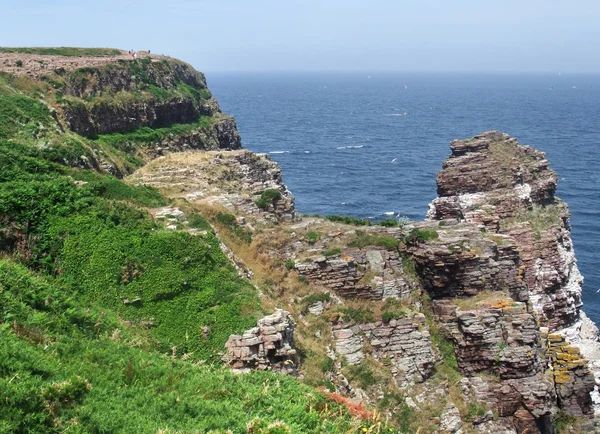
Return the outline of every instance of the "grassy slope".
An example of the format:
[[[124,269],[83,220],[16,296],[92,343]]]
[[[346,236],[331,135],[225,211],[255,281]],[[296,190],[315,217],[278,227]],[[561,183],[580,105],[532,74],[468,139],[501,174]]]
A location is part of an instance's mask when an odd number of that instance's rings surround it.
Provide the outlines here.
[[[11,251],[0,260],[0,427],[0,432],[152,432],[166,428],[198,432],[230,428],[235,432],[245,432],[245,425],[256,415],[271,423],[280,418],[296,432],[346,432],[358,429],[344,408],[324,401],[324,397],[295,380],[262,373],[236,377],[218,367],[218,354],[229,334],[247,329],[261,312],[255,290],[238,277],[218,247],[214,235],[196,236],[164,230],[150,218],[145,208],[165,205],[166,199],[153,189],[127,186],[115,178],[59,164],[82,154],[71,143],[91,143],[70,133],[62,134],[47,107],[38,101],[44,90],[37,85],[3,76],[0,87],[0,246]],[[142,298],[138,305],[123,305],[122,298]],[[207,341],[200,338],[202,325],[211,328]],[[257,432],[285,432],[272,427]],[[216,367],[196,364],[205,360]],[[153,323],[148,330],[143,324]]]
[[[151,342],[142,330],[124,327],[118,316],[95,305],[83,303],[80,296],[71,294],[52,279],[37,275],[10,260],[0,260],[0,299],[2,303],[0,329],[0,401],[0,432],[154,432],[162,428],[203,432],[214,429],[231,429],[235,432],[245,432],[245,425],[256,416],[268,421],[283,420],[296,432],[346,432],[353,427],[346,411],[329,403],[327,409],[323,397],[292,379],[265,373],[237,376],[218,366],[197,366],[153,351]]]

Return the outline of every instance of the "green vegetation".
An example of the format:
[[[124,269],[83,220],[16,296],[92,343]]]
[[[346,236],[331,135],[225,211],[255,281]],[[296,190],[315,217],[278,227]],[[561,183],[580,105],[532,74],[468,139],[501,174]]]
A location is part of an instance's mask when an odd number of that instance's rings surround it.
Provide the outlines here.
[[[415,279],[419,279],[416,271],[415,264],[414,260],[409,256],[407,256],[402,258],[402,263],[403,271],[409,276]]]
[[[295,262],[292,258],[288,258],[285,262],[284,266],[285,264],[286,269],[291,270],[295,269]]]
[[[346,216],[330,215],[325,217],[325,219],[333,222],[337,222],[350,225],[359,226],[368,226],[377,225],[387,227],[401,227],[405,226],[408,222],[407,218],[395,219],[385,219],[378,222],[374,222],[369,219],[362,219]],[[314,217],[321,217],[318,215],[314,215]]]
[[[219,213],[215,215],[216,222],[223,228],[229,232],[236,238],[240,241],[249,245],[252,241],[252,234],[250,231],[246,230],[238,225],[236,217],[232,214],[226,213]]]
[[[331,256],[335,256],[340,254],[341,253],[341,249],[339,248],[332,248],[334,249],[330,249],[323,252],[323,255],[327,257]]]
[[[485,406],[482,405],[477,402],[472,402],[468,404],[467,409],[467,413],[465,418],[468,422],[472,422],[475,418],[485,415],[488,410]]]
[[[341,321],[345,322],[349,322],[354,321],[355,323],[362,324],[372,322],[376,319],[373,312],[371,309],[358,307],[338,307],[334,313],[334,315],[337,315]]]
[[[99,167],[99,155],[118,162],[119,169],[142,163],[124,143],[141,143],[191,127],[187,125],[156,130],[140,129],[126,135],[109,135],[90,140],[60,128],[52,104],[67,97],[54,98],[57,89],[65,90],[65,81],[52,76],[42,84],[0,73],[0,343],[0,433],[212,432],[259,433],[355,433],[371,428],[371,422],[356,420],[345,405],[335,402],[293,378],[260,372],[237,377],[220,362],[227,337],[253,327],[263,313],[256,289],[240,277],[222,251],[207,219],[188,207],[188,227],[206,230],[206,234],[166,230],[152,218],[147,209],[168,205],[170,201],[153,188],[129,185],[116,178],[90,170]],[[221,212],[210,221],[249,244],[252,237],[231,214]],[[139,80],[148,80],[145,63],[140,63]],[[330,362],[321,359],[319,369],[334,370]],[[82,79],[96,74],[93,69],[80,72]],[[161,92],[147,86],[140,92]],[[177,86],[180,93],[190,91],[184,86]],[[312,297],[328,299],[326,294]]]
[[[96,137],[97,141],[126,151],[131,151],[135,149],[134,145],[138,144],[153,143],[159,142],[163,140],[181,135],[189,134],[197,130],[209,128],[215,121],[212,117],[200,116],[197,121],[184,124],[175,124],[168,127],[158,128],[142,127],[130,132],[124,133],[103,134]]]
[[[505,219],[501,221],[501,226],[503,229],[507,229],[519,223],[529,223],[536,235],[536,239],[540,242],[542,233],[553,227],[560,227],[562,223],[562,216],[564,212],[564,208],[559,200],[553,204],[544,206],[538,205],[534,205],[531,209],[512,219]]]
[[[400,244],[399,240],[392,237],[382,236],[374,234],[370,234],[366,232],[356,230],[356,237],[348,243],[348,247],[364,248],[370,246],[378,246],[383,247],[389,250],[397,250]]]
[[[188,225],[192,228],[202,230],[211,231],[212,233],[212,228],[209,222],[202,216],[196,213],[192,213],[187,217]]]
[[[360,387],[364,389],[368,388],[369,386],[373,386],[379,383],[384,378],[379,378],[376,374],[367,363],[363,363],[356,365],[351,365],[345,368],[344,372],[349,379],[355,383]]]
[[[55,125],[48,107],[34,98],[17,93],[12,85],[14,80],[11,76],[5,75],[0,73],[0,139],[32,139],[30,138],[43,139],[49,137],[52,129]]]
[[[328,302],[332,299],[329,293],[317,292],[319,293],[314,293],[307,296],[302,299],[303,310],[305,311],[310,305],[320,302]]]
[[[86,48],[64,47],[0,47],[0,53],[15,53],[28,54],[51,55],[55,55],[75,57],[87,56],[100,57],[115,56],[121,54],[121,50],[108,48]]]
[[[154,432],[166,426],[176,430],[199,431],[232,429],[236,432],[246,432],[246,424],[258,416],[268,425],[280,419],[295,432],[338,432],[338,426],[349,432],[354,425],[347,410],[325,399],[293,378],[264,373],[237,376],[219,367],[193,365],[177,348],[170,356],[152,351],[152,342],[142,330],[124,325],[113,312],[92,304],[80,303],[80,298],[55,285],[54,280],[34,274],[10,260],[0,260],[0,338],[3,344],[0,351],[0,432],[56,433],[68,431],[81,432]]]
[[[361,226],[371,226],[372,222],[367,219],[359,219],[354,217],[344,216],[330,215],[325,217],[327,221],[328,220],[333,222],[337,222],[350,225]]]
[[[381,310],[382,315],[382,319],[384,322],[388,322],[393,319],[397,319],[404,318],[406,315],[404,308],[401,301],[393,298],[388,298],[384,303]]]
[[[281,199],[281,195],[280,191],[273,189],[267,189],[261,193],[260,198],[256,201],[256,205],[261,209],[266,210],[270,206],[276,201]]]
[[[313,243],[321,239],[321,235],[318,233],[313,231],[309,231],[305,236],[305,239],[309,242]]]
[[[576,429],[577,425],[577,418],[570,415],[561,409],[559,410],[554,419],[554,429],[557,434],[564,434],[573,432],[573,429]],[[578,430],[574,432],[579,432]]]
[[[415,244],[435,240],[439,238],[438,232],[433,229],[425,229],[415,228],[405,237],[404,242],[407,244]]]

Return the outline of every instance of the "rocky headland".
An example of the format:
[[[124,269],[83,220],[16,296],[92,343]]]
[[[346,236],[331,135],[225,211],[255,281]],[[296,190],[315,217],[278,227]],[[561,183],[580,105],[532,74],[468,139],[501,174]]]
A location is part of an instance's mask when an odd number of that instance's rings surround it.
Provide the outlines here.
[[[326,394],[368,420],[388,420],[391,431],[429,433],[519,433],[598,432],[600,412],[600,347],[597,328],[582,311],[580,276],[571,239],[568,206],[555,196],[557,178],[543,152],[518,144],[517,140],[495,130],[451,143],[451,153],[437,176],[438,193],[424,222],[387,221],[380,225],[356,219],[299,215],[279,167],[269,157],[243,150],[234,119],[223,114],[207,87],[205,76],[179,60],[149,54],[135,60],[126,54],[87,58],[47,56],[13,53],[0,55],[0,70],[31,81],[40,103],[50,114],[45,121],[33,122],[15,115],[16,122],[34,132],[23,139],[65,166],[119,177],[135,188],[155,187],[169,202],[167,206],[145,206],[145,211],[159,230],[201,238],[213,236],[245,284],[250,284],[261,302],[261,319],[219,341],[218,359],[236,372],[267,371],[288,374]],[[220,332],[215,322],[199,320],[198,349]],[[3,230],[3,243],[11,253],[18,227],[8,225]],[[128,283],[151,266],[127,265],[123,269]],[[118,299],[127,309],[145,302],[141,296]],[[166,319],[144,319],[143,326],[151,329]],[[182,296],[175,292],[167,301]]]

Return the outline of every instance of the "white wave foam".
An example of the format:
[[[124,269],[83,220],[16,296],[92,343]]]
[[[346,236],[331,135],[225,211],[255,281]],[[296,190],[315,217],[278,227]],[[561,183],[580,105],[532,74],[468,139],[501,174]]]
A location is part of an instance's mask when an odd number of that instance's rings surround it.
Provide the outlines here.
[[[356,145],[354,146],[347,146],[337,147],[336,149],[340,150],[343,149],[359,149],[364,147],[364,145]]]
[[[384,215],[389,215],[387,216],[395,215],[395,212],[394,211],[391,211],[382,213]]]
[[[289,153],[289,151],[271,151],[267,153],[271,154],[280,154]]]

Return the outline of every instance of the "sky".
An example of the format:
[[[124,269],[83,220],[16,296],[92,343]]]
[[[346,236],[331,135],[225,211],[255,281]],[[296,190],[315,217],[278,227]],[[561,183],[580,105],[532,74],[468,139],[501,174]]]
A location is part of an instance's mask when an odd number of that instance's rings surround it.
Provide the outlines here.
[[[1,0],[0,46],[73,46],[145,49],[179,58],[204,71],[395,71],[418,72],[533,72],[600,73],[600,1],[595,0],[296,0],[22,0]]]

